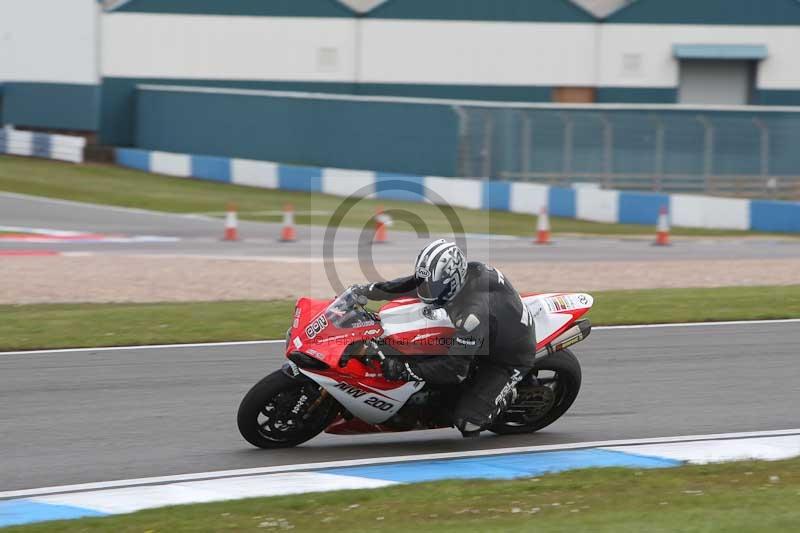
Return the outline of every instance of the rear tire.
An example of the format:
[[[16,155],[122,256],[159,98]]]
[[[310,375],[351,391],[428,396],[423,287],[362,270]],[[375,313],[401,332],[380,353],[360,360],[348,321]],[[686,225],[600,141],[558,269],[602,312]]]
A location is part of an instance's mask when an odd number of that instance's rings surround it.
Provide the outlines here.
[[[240,433],[248,442],[257,447],[267,449],[283,448],[296,446],[316,436],[330,424],[339,412],[339,404],[310,379],[302,378],[291,378],[279,370],[265,377],[250,389],[243,399],[238,410],[237,421]],[[307,412],[308,408],[315,404],[314,408]]]
[[[570,350],[565,349],[542,358],[538,361],[532,372],[543,371],[553,371],[557,380],[553,391],[555,396],[551,408],[541,416],[523,424],[512,423],[503,416],[494,424],[487,429],[491,432],[502,435],[532,433],[541,429],[551,424],[561,417],[571,406],[577,397],[581,386],[582,374],[579,361]],[[513,403],[509,409],[514,408]]]

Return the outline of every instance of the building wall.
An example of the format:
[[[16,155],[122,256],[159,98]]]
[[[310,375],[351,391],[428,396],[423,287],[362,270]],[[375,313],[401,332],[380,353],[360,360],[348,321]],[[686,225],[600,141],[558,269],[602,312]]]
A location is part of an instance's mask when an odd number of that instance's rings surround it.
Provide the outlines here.
[[[100,130],[103,142],[124,145],[133,143],[135,84],[150,83],[482,100],[551,101],[558,87],[594,87],[597,102],[676,103],[679,62],[672,57],[673,43],[765,44],[770,56],[759,67],[754,104],[800,105],[800,63],[795,59],[800,43],[800,26],[780,25],[800,22],[800,4],[794,0],[763,0],[754,14],[752,0],[704,0],[702,8],[673,2],[667,10],[660,0],[639,0],[601,23],[567,0],[537,0],[535,10],[529,0],[464,0],[456,10],[449,3],[420,0],[389,0],[361,16],[338,0],[130,0],[102,17],[102,46],[99,50],[95,0],[6,0],[0,3],[0,78],[5,96],[0,114],[6,122],[54,128]],[[707,8],[724,1],[725,9]]]
[[[602,44],[598,59],[599,87],[657,88],[674,88],[678,85],[679,63],[673,56],[673,44],[764,44],[768,47],[769,57],[760,62],[756,80],[757,88],[764,91],[787,90],[800,90],[800,63],[796,59],[796,52],[800,46],[800,26],[724,26],[628,24],[602,24],[600,40]],[[631,69],[630,64],[639,64],[639,69]]]
[[[103,17],[103,76],[111,77],[163,78],[332,82],[353,81],[355,74],[355,19],[342,18],[256,17],[121,13],[112,13]]]
[[[445,21],[423,21],[368,19],[363,22],[361,41],[361,69],[359,81],[370,83],[411,83],[451,85],[460,84],[486,86],[594,86],[595,73],[592,49],[596,40],[597,24],[527,22]]]
[[[95,130],[98,122],[99,89],[97,19],[99,7],[95,0],[3,0],[0,4],[0,82],[3,86],[2,114],[4,122],[24,126],[81,130]]]

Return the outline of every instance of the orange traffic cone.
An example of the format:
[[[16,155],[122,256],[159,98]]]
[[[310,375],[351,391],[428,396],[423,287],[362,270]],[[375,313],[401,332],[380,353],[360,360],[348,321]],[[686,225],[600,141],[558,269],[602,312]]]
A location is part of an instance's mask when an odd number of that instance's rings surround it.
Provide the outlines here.
[[[656,239],[653,244],[657,246],[670,246],[670,238],[669,233],[670,231],[668,210],[666,206],[662,206],[660,209],[658,218],[657,227]]]
[[[392,221],[390,216],[384,213],[383,207],[378,207],[374,218],[375,222],[375,231],[373,241],[373,243],[388,243],[388,227]]]
[[[540,245],[551,244],[550,238],[551,234],[548,211],[546,207],[542,207],[537,222],[537,235],[535,243]]]
[[[230,203],[227,207],[225,219],[225,231],[223,240],[228,241],[235,241],[239,240],[238,233],[238,223],[237,210],[235,204]]]
[[[292,204],[285,204],[283,212],[283,225],[280,238],[280,242],[292,242],[296,241],[296,233],[294,217],[294,210]]]

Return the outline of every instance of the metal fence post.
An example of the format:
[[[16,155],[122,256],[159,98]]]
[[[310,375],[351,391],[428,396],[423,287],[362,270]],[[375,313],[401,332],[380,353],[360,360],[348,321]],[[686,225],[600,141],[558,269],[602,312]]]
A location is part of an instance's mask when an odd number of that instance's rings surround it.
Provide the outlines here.
[[[775,196],[777,187],[775,182],[769,178],[770,130],[764,121],[758,117],[754,117],[753,121],[755,125],[759,130],[760,134],[760,175],[763,181],[763,185],[768,195]]]
[[[657,115],[651,115],[651,119],[655,122],[656,127],[655,134],[654,159],[654,167],[653,186],[655,191],[661,191],[663,188],[664,164],[665,142],[665,125],[663,120]]]
[[[603,124],[604,166],[603,187],[608,189],[613,187],[612,179],[613,169],[613,149],[614,135],[613,124],[605,114],[602,114],[598,117]]]
[[[530,181],[531,161],[532,129],[530,113],[524,111],[520,111],[522,119],[522,130],[520,151],[521,155],[521,171],[524,181]]]
[[[705,115],[697,115],[697,120],[703,125],[705,130],[704,135],[704,180],[705,192],[710,193],[712,188],[713,156],[714,132],[713,124],[711,122]]]
[[[469,113],[461,106],[452,106],[451,108],[455,114],[458,120],[458,124],[457,133],[458,137],[457,142],[457,173],[461,176],[472,176],[471,153],[469,129]]]
[[[571,116],[566,112],[560,113],[560,117],[564,124],[563,156],[562,167],[562,179],[568,184],[572,170],[573,133],[574,122]]]
[[[494,115],[491,109],[486,109],[485,114],[486,118],[484,128],[484,135],[483,144],[481,150],[481,156],[483,159],[483,168],[482,177],[491,179],[492,169],[492,146],[494,123]]]

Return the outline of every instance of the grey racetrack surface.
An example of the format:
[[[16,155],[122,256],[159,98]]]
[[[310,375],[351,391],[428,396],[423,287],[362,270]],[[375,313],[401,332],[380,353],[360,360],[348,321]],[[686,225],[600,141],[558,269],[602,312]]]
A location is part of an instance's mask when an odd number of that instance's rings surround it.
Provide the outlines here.
[[[584,369],[584,385],[577,402],[564,418],[537,434],[513,437],[484,436],[476,440],[463,440],[453,429],[372,436],[321,436],[296,449],[265,451],[252,448],[239,436],[234,419],[240,399],[254,382],[279,366],[281,345],[275,344],[9,355],[0,354],[0,491],[86,482],[333,460],[543,444],[794,428],[798,426],[800,323],[597,330],[585,342],[574,347]]]
[[[321,258],[323,243],[326,237],[325,227],[298,226],[298,242],[277,244],[281,225],[272,223],[240,222],[240,231],[243,241],[235,243],[221,242],[224,224],[221,220],[206,217],[141,211],[5,193],[0,192],[0,225],[107,233],[119,233],[130,236],[150,235],[180,238],[179,242],[147,243],[93,243],[37,244],[0,243],[0,249],[49,249],[69,251],[134,254],[158,254]],[[471,235],[466,238],[469,259],[488,262],[573,261],[631,261],[709,259],[772,259],[800,257],[800,238],[726,239],[713,238],[697,239],[674,238],[678,245],[671,247],[654,247],[640,238],[587,238],[556,236],[554,246],[533,246],[530,238]],[[448,237],[448,235],[435,235],[419,238],[412,233],[391,230],[390,243],[373,249],[374,261],[408,263],[432,237]],[[360,232],[351,228],[338,228],[335,239],[334,256],[351,259],[357,256]]]

